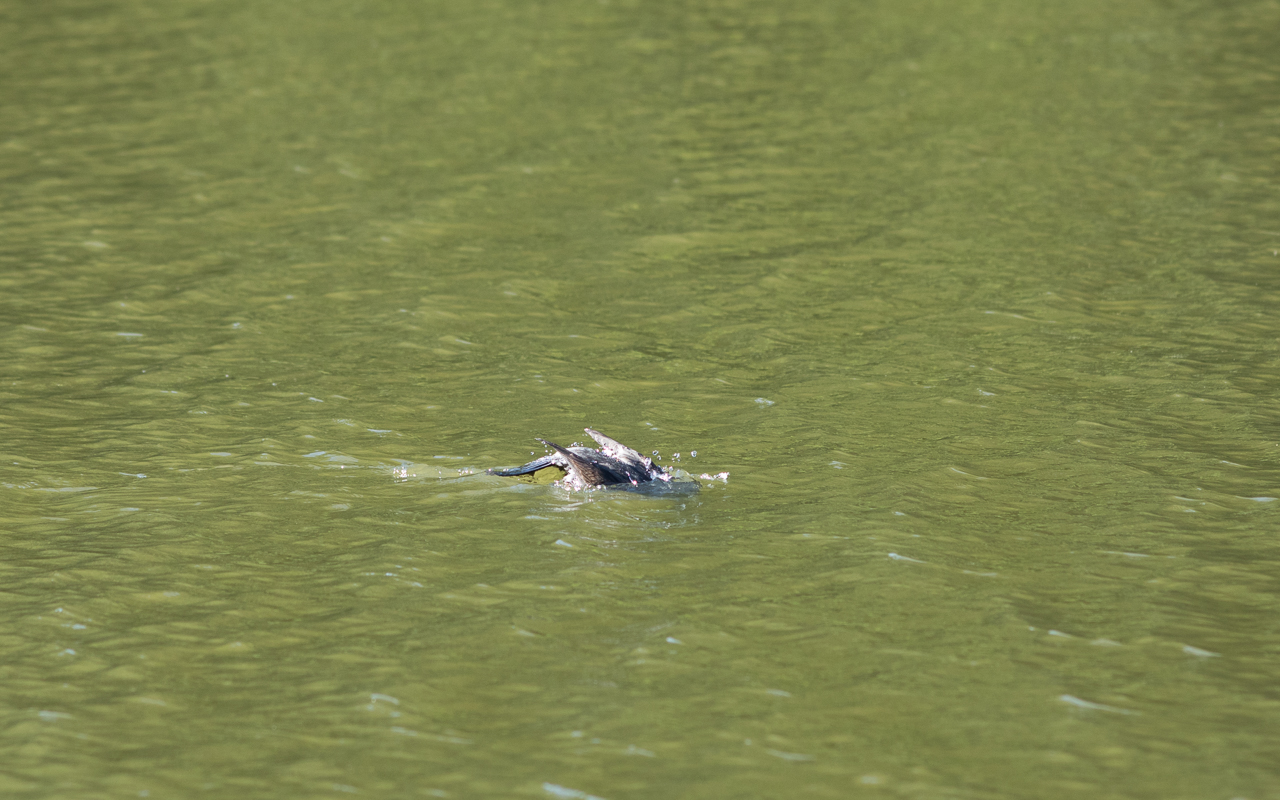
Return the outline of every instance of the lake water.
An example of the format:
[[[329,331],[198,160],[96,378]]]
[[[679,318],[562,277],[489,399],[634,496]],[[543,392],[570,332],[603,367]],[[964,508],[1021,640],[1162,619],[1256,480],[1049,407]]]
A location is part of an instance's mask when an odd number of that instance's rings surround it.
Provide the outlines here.
[[[1278,6],[1265,0],[1081,3],[702,0],[167,2],[56,0],[0,10],[0,702],[0,794],[9,798],[784,798],[1280,798],[1280,204]],[[697,493],[580,492],[483,473],[544,453],[533,437],[582,442],[590,425],[699,479]]]

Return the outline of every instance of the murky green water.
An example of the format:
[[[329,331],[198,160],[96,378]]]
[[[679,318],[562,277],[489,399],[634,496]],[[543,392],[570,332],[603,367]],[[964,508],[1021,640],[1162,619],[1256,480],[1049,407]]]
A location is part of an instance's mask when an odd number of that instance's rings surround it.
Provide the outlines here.
[[[58,2],[0,9],[0,795],[15,798],[599,797],[1280,798],[1280,546],[1280,231],[1276,2],[675,2]],[[534,435],[569,443],[588,425],[708,477],[697,494],[573,493],[481,473],[543,452]]]

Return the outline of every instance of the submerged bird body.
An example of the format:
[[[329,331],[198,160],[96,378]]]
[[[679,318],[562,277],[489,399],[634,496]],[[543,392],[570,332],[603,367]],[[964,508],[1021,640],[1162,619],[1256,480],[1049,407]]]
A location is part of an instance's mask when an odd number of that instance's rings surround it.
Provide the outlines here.
[[[628,484],[634,486],[656,480],[670,481],[672,476],[665,470],[655,465],[651,459],[628,447],[590,428],[585,428],[586,432],[600,445],[600,449],[584,447],[564,447],[541,438],[536,439],[554,451],[550,454],[518,467],[504,470],[492,469],[488,473],[501,476],[518,476],[531,474],[548,467],[556,467],[566,474],[560,483],[571,489]]]

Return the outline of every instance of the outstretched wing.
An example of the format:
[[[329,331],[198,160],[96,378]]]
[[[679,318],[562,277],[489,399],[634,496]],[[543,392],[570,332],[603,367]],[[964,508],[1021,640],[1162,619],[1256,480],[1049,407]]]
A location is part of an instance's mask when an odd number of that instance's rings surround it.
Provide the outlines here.
[[[567,462],[566,469],[572,473],[576,473],[582,484],[595,486],[631,482],[631,478],[607,464],[592,458],[588,455],[582,455],[552,442],[542,439],[537,439],[545,445],[551,448]],[[587,453],[594,452],[587,449]]]
[[[563,454],[564,449],[551,444],[557,451],[527,463],[521,466],[507,469],[490,469],[486,471],[490,474],[507,477],[521,476],[531,474],[548,467],[555,467],[563,471],[568,471],[568,462]],[[545,440],[534,437],[537,441],[548,444]]]
[[[647,464],[648,460],[637,451],[593,429],[588,428],[584,431],[598,443],[605,454],[622,461],[630,461],[639,465]]]
[[[507,477],[511,477],[531,474],[548,467],[556,467],[564,471],[564,465],[560,462],[564,459],[557,453],[553,453],[518,467],[507,469],[491,469],[487,470],[489,474]]]

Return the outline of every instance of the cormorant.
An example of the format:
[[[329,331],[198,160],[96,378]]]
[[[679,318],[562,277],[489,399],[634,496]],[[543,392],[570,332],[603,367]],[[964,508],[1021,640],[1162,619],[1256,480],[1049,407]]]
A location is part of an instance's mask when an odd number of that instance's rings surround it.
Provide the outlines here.
[[[600,450],[584,447],[564,447],[544,439],[537,439],[555,452],[518,467],[507,469],[489,469],[488,473],[500,476],[519,476],[533,473],[548,467],[557,467],[566,474],[560,483],[570,489],[630,484],[634,486],[656,480],[670,482],[672,475],[638,452],[590,428],[585,430],[600,446]]]

